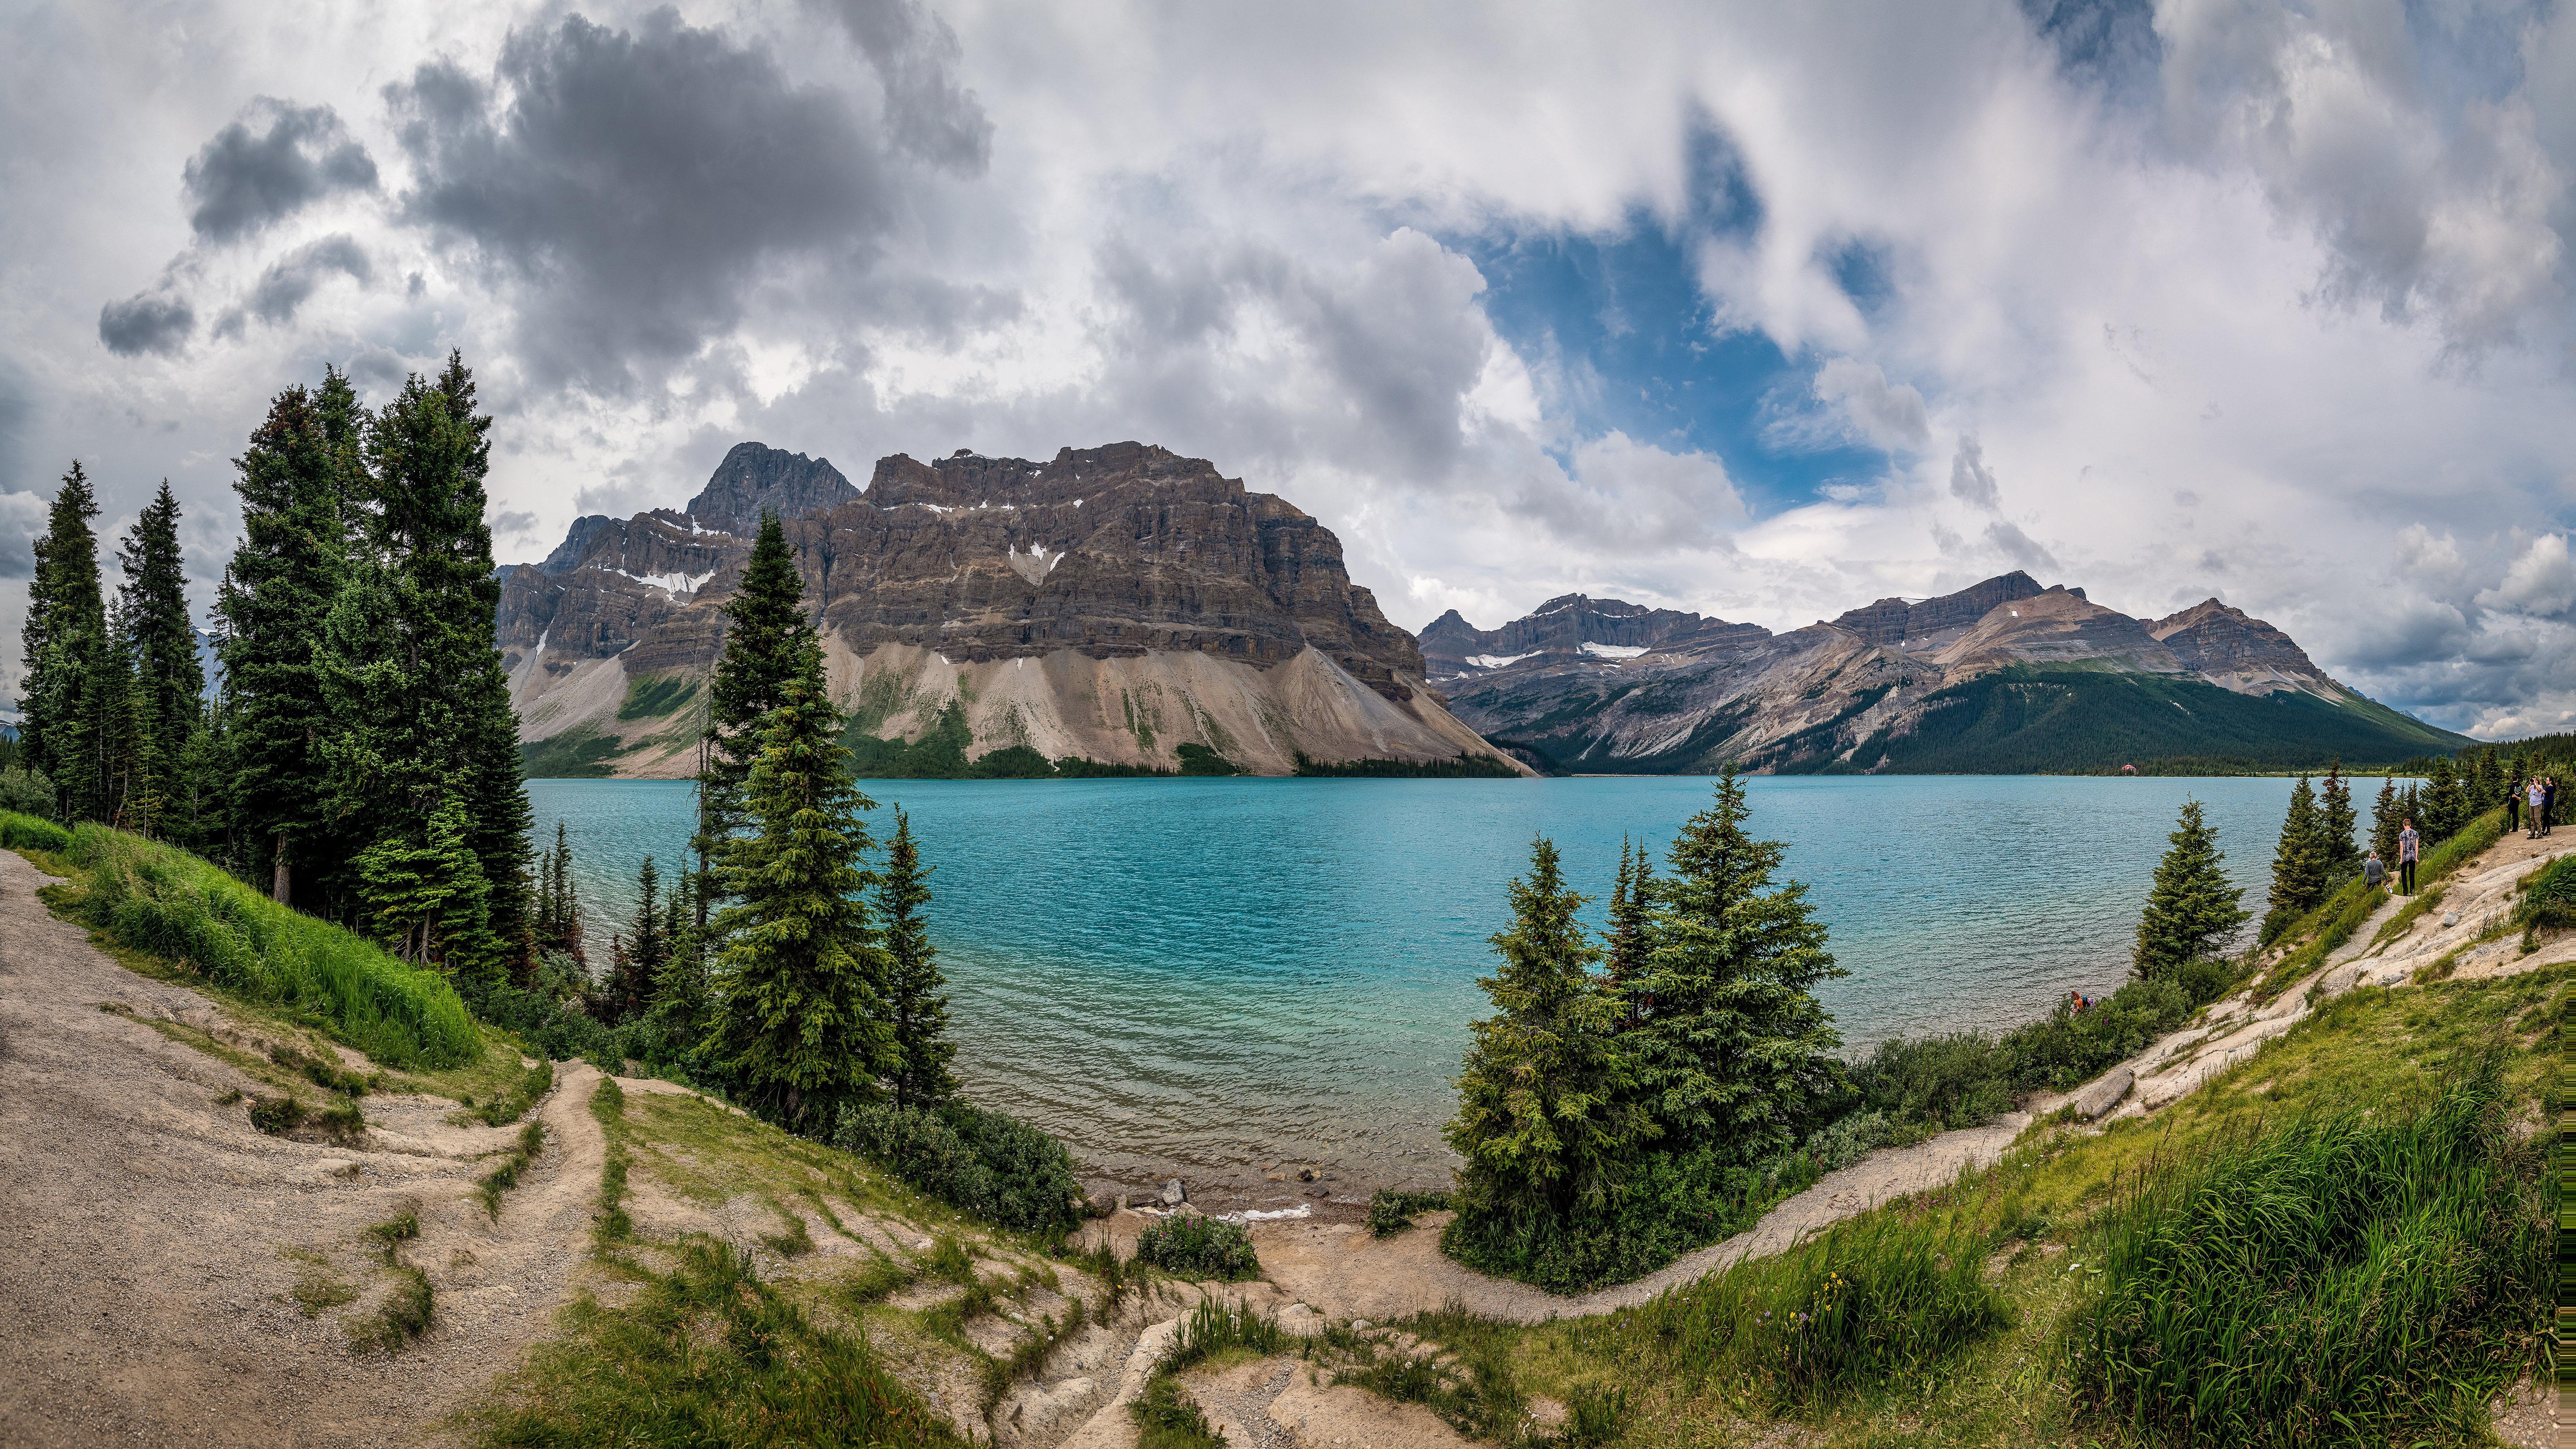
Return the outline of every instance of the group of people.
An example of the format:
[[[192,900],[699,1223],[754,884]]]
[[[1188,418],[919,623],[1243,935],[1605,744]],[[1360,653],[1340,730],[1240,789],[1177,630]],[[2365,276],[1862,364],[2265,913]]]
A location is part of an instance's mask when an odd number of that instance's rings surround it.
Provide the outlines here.
[[[2535,776],[2506,791],[2506,829],[2524,828],[2528,838],[2539,838],[2549,834],[2553,823],[2556,786],[2554,776]],[[2517,807],[2521,807],[2522,821],[2517,821]]]
[[[2397,837],[2399,894],[2411,896],[2415,891],[2415,877],[2420,851],[2420,835],[2412,818],[2407,817]],[[2387,878],[2389,870],[2379,858],[2374,847],[2367,851],[2362,866],[2363,880],[2368,887],[2375,889]]]

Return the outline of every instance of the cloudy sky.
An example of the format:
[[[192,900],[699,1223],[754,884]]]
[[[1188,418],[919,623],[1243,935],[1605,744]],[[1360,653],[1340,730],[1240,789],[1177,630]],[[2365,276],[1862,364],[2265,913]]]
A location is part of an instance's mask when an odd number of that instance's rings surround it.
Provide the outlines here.
[[[876,0],[376,6],[284,0],[0,5],[0,701],[14,694],[28,540],[71,458],[91,469],[116,532],[166,476],[182,497],[201,605],[235,533],[229,462],[275,389],[341,363],[375,399],[461,346],[498,418],[492,516],[503,559],[541,558],[576,515],[680,504],[742,438],[829,457],[860,482],[883,453],[1024,455],[1134,437],[1203,457],[1327,521],[1395,621],[1415,629],[1451,606],[1488,627],[1573,589],[1791,628],[1880,596],[1934,594],[2017,566],[2146,617],[2217,595],[2287,628],[2338,677],[2435,721],[2493,738],[2576,726],[2576,67],[2576,3],[1970,0],[1930,4],[1245,5]]]

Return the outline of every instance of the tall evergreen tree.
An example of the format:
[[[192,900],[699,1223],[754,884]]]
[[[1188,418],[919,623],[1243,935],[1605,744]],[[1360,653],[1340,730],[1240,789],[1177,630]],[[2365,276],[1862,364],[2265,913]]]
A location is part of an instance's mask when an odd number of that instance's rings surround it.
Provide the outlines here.
[[[798,676],[802,654],[812,636],[802,606],[802,576],[778,518],[766,513],[738,589],[722,608],[725,619],[722,654],[709,682],[704,758],[700,779],[701,822],[694,846],[703,861],[719,858],[727,841],[746,824],[745,788],[755,759],[764,747],[765,722],[782,703]],[[712,895],[723,891],[725,877],[719,874],[706,883]]]
[[[2396,779],[2393,775],[2384,777],[2382,788],[2375,800],[2371,842],[2371,848],[2392,872],[2396,864],[2402,802]]]
[[[699,877],[695,871],[683,871],[676,878],[666,907],[665,938],[668,943],[662,968],[652,984],[653,1001],[648,1016],[662,1042],[673,1044],[681,1055],[693,1057],[708,1033],[710,1023],[705,928],[700,924],[702,912],[695,898]]]
[[[1716,802],[1685,824],[1667,851],[1667,874],[1654,890],[1651,943],[1639,989],[1652,997],[1651,1013],[1631,1032],[1650,1111],[1668,1146],[1679,1151],[1705,1146],[1746,1163],[1789,1145],[1817,1105],[1839,1088],[1838,1035],[1812,989],[1821,981],[1844,974],[1826,948],[1827,934],[1797,881],[1772,885],[1786,846],[1747,835],[1745,785],[1731,764],[1715,783]]]
[[[875,807],[848,778],[848,752],[839,742],[843,720],[826,695],[820,650],[808,636],[783,702],[772,712],[744,799],[753,832],[724,851],[723,880],[733,904],[717,922],[724,945],[714,973],[718,1006],[705,1054],[757,1111],[794,1129],[832,1120],[840,1106],[878,1096],[877,1081],[901,1068],[884,1005],[890,962],[871,918],[863,856],[872,845],[859,812]]]
[[[490,927],[515,966],[522,970],[532,938],[527,838],[533,823],[517,754],[516,723],[493,634],[499,589],[485,514],[490,417],[477,414],[474,378],[453,351],[435,384],[413,375],[367,428],[366,454],[373,471],[368,534],[392,581],[403,633],[400,662],[415,678],[438,681],[438,696],[385,751],[385,782],[396,819],[451,790],[473,801],[468,835],[490,889]]]
[[[2324,850],[2328,886],[2333,886],[2354,873],[2359,865],[2362,850],[2357,838],[2357,816],[2353,805],[2349,780],[2340,774],[2340,760],[2331,761],[2318,798],[2319,824]]]
[[[2262,943],[2269,945],[2300,917],[2324,899],[2327,881],[2326,828],[2306,775],[2302,774],[2294,787],[2276,849],[2266,917],[2261,932]]]
[[[2474,752],[2465,783],[2469,814],[2473,816],[2497,807],[2502,801],[2502,777],[2496,750],[2489,748]]]
[[[1646,969],[1652,919],[1654,879],[1651,856],[1643,846],[1633,847],[1623,835],[1621,857],[1609,911],[1609,929],[1605,943],[1607,984],[1617,997],[1622,1027],[1640,1021],[1649,1004],[1638,988]]]
[[[905,812],[896,811],[897,830],[889,843],[886,866],[879,879],[878,906],[889,963],[888,1006],[900,1064],[891,1081],[899,1105],[927,1106],[948,1098],[956,1084],[948,1068],[956,1049],[949,1037],[944,982],[921,910],[932,897],[926,881],[931,869],[921,865]]]
[[[666,928],[657,867],[649,854],[644,859],[637,878],[637,906],[604,994],[608,1005],[607,1018],[619,1022],[640,1019],[652,1003],[655,984],[667,963]]]
[[[374,932],[406,959],[440,968],[466,985],[487,989],[496,983],[501,966],[498,943],[490,939],[487,884],[469,842],[470,824],[462,803],[449,797],[432,810],[417,841],[390,835],[361,854],[356,862]]]
[[[2139,976],[2153,980],[2170,974],[2192,959],[2210,955],[2248,919],[2241,905],[2243,890],[2228,883],[2216,835],[2206,822],[2200,801],[2187,800],[2179,811],[2177,829],[2169,835],[2169,848],[2156,867],[2150,892],[2138,929],[2132,967]]]
[[[65,820],[80,818],[68,797],[84,749],[81,722],[88,708],[82,696],[107,633],[95,535],[90,523],[100,510],[82,464],[73,461],[49,510],[47,531],[33,543],[34,568],[22,632],[21,763],[51,777],[66,797],[57,813]]]
[[[2418,826],[2423,845],[2428,848],[2457,834],[2472,818],[2468,797],[2456,763],[2450,755],[2435,756],[2430,778],[2418,803]]]
[[[335,728],[316,669],[316,646],[342,582],[348,545],[342,492],[349,479],[312,393],[298,384],[279,393],[235,466],[243,529],[217,597],[234,769],[230,794],[234,821],[254,859],[242,863],[268,875],[275,900],[293,901],[297,876],[346,860],[332,842],[332,816],[318,784],[325,773],[320,743]]]
[[[160,764],[149,717],[150,707],[122,600],[111,606],[106,637],[93,655],[93,672],[86,690],[91,722],[86,732],[95,755],[95,799],[88,816],[122,829],[148,835],[154,831],[161,797]]]
[[[184,566],[178,536],[179,509],[166,478],[152,503],[142,511],[119,553],[123,576],[120,594],[126,636],[132,650],[135,673],[147,699],[146,724],[162,772],[173,766],[192,733],[201,725],[205,681],[185,588]]]
[[[1592,967],[1603,958],[1576,918],[1585,898],[1565,886],[1554,843],[1542,837],[1534,841],[1529,875],[1510,882],[1512,926],[1490,938],[1501,967],[1480,981],[1497,1014],[1473,1024],[1458,1083],[1460,1108],[1446,1130],[1447,1141],[1464,1160],[1458,1176],[1461,1216],[1482,1223],[1558,1219],[1574,1209],[1604,1204],[1626,1158],[1655,1130],[1634,1093],[1634,1065],[1620,1046],[1621,1003],[1592,978]]]

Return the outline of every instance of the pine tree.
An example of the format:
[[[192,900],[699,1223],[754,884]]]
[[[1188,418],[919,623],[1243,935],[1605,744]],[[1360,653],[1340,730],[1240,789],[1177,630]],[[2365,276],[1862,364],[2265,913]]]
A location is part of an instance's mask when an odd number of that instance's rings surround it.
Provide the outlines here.
[[[384,751],[385,782],[398,813],[451,790],[473,801],[468,837],[490,887],[490,924],[515,970],[524,970],[531,939],[527,837],[533,825],[517,751],[517,723],[494,642],[498,587],[485,512],[491,418],[476,414],[476,386],[459,353],[453,353],[435,384],[413,375],[366,429],[366,456],[373,469],[368,537],[392,581],[403,634],[399,663],[414,677],[438,681],[438,696]]]
[[[2276,850],[2267,910],[2260,937],[2267,946],[2277,939],[2289,926],[2324,899],[2327,879],[2325,826],[2306,775],[2302,774],[2294,787]]]
[[[124,580],[119,591],[126,635],[133,653],[135,673],[146,695],[145,723],[157,754],[155,765],[166,776],[201,720],[205,681],[185,588],[184,564],[178,537],[179,509],[166,478],[152,503],[142,511],[119,553]]]
[[[2324,848],[2327,885],[2331,887],[2354,874],[2358,869],[2361,848],[2357,840],[2357,822],[2349,781],[2340,774],[2340,760],[2331,761],[2320,792],[2318,805],[2320,832]]]
[[[2371,848],[2387,868],[2394,871],[2401,823],[2401,799],[2395,776],[2383,778],[2383,786],[2375,801],[2371,843]]]
[[[2138,929],[2132,967],[2141,978],[2155,979],[2169,975],[2191,960],[2210,955],[2248,919],[2241,906],[2242,888],[2230,886],[2223,871],[2224,857],[2198,800],[2187,800],[2179,811],[2177,829],[2169,835],[2169,848],[2155,869],[2151,890]]]
[[[715,928],[725,944],[714,972],[718,1008],[704,1055],[732,1082],[742,1101],[793,1130],[831,1121],[844,1104],[875,1098],[878,1080],[901,1068],[884,1006],[889,963],[864,894],[870,875],[860,864],[871,843],[859,812],[874,807],[848,777],[848,752],[838,743],[843,720],[826,696],[819,648],[807,638],[795,678],[761,736],[763,744],[747,782],[745,801],[753,832],[724,852],[723,881],[734,904]]]
[[[1645,972],[1652,914],[1654,881],[1651,857],[1643,846],[1633,848],[1625,835],[1609,913],[1609,929],[1606,940],[1606,980],[1617,997],[1622,1028],[1641,1019],[1648,1004],[1637,987]]]
[[[1458,1179],[1461,1216],[1475,1223],[1560,1219],[1572,1209],[1601,1205],[1629,1155],[1653,1130],[1633,1091],[1635,1065],[1620,1048],[1620,1002],[1592,978],[1591,969],[1603,956],[1576,919],[1585,898],[1565,887],[1554,843],[1542,837],[1534,841],[1529,875],[1510,882],[1512,926],[1490,938],[1501,968],[1479,981],[1497,1014],[1473,1024],[1458,1083],[1460,1106],[1445,1138],[1464,1160]]]
[[[931,870],[921,865],[905,812],[898,810],[885,868],[878,882],[878,909],[890,964],[888,999],[891,1025],[901,1064],[891,1080],[898,1105],[927,1106],[947,1099],[956,1085],[948,1068],[956,1049],[948,1034],[947,1000],[941,990],[944,982],[921,910],[932,897],[925,881]]]
[[[738,589],[722,608],[726,621],[722,654],[709,682],[704,764],[700,777],[701,831],[694,846],[703,860],[719,858],[725,845],[745,824],[744,790],[755,758],[762,751],[765,720],[783,703],[811,634],[802,606],[802,578],[778,518],[766,514]],[[712,895],[723,888],[720,874],[706,883]]]
[[[331,820],[318,783],[324,774],[319,742],[334,730],[316,669],[316,645],[342,582],[347,542],[342,491],[348,479],[311,393],[299,385],[280,392],[236,465],[243,530],[218,595],[217,611],[223,633],[220,654],[231,715],[234,774],[230,787],[234,819],[256,866],[269,876],[274,899],[291,902],[297,875],[347,858],[330,841]]]
[[[2465,782],[2469,813],[2472,817],[2497,807],[2502,801],[2502,779],[2496,752],[2493,748],[2476,751]]]
[[[2455,761],[2450,755],[2435,757],[2430,779],[2418,803],[2418,826],[2424,848],[2428,849],[2458,833],[2473,818],[2466,792]]]
[[[686,870],[677,877],[666,905],[665,930],[668,946],[663,967],[652,984],[653,1002],[648,1017],[661,1041],[675,1045],[682,1055],[692,1055],[706,1037],[710,1024],[704,928],[699,924],[700,910],[695,899],[698,875]]]
[[[1839,1089],[1838,1036],[1812,992],[1818,982],[1844,974],[1826,948],[1827,934],[1797,882],[1771,885],[1786,847],[1747,836],[1743,778],[1730,765],[1716,783],[1716,802],[1685,825],[1667,851],[1667,876],[1655,887],[1649,951],[1639,988],[1652,998],[1651,1014],[1632,1032],[1649,1109],[1668,1146],[1679,1152],[1706,1146],[1747,1163],[1788,1145],[1820,1102]]]
[[[90,723],[85,732],[95,753],[95,799],[88,816],[120,829],[148,835],[153,831],[160,799],[158,752],[150,730],[150,704],[136,667],[137,658],[121,599],[110,607],[107,635],[93,655],[93,672],[85,691]]]
[[[653,1001],[654,986],[667,963],[665,925],[658,870],[649,854],[643,861],[637,879],[638,900],[628,934],[623,938],[605,991],[606,1019],[616,1023],[641,1019]]]
[[[56,814],[67,821],[83,817],[71,809],[71,781],[80,768],[84,688],[96,664],[94,652],[107,635],[95,536],[89,522],[100,512],[83,467],[74,460],[49,510],[47,532],[33,543],[34,569],[22,632],[21,763],[52,778],[65,798]]]
[[[406,959],[436,967],[457,978],[460,986],[486,990],[498,982],[499,944],[490,937],[488,908],[489,886],[469,845],[469,820],[462,803],[451,797],[438,803],[417,835],[388,836],[360,854],[355,863],[366,917],[376,935]]]

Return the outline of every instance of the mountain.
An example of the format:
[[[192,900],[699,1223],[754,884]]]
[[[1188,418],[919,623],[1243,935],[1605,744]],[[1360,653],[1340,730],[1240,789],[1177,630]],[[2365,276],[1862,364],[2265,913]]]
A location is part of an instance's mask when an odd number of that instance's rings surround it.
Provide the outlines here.
[[[2324,674],[2285,633],[2214,599],[2160,620],[2141,621],[2016,571],[1934,599],[1885,599],[1791,632],[1569,595],[1497,630],[1477,630],[1452,610],[1423,633],[1424,655],[1455,716],[1538,768],[1592,772],[1702,772],[1729,760],[1769,771],[2012,772],[2100,770],[2184,759],[2282,769],[2321,765],[2330,758],[2382,764],[2471,742],[2377,704]]]
[[[1338,538],[1289,503],[1221,476],[1210,463],[1134,442],[1060,453],[1043,462],[959,452],[930,464],[900,454],[880,460],[862,491],[826,462],[748,442],[734,447],[687,510],[581,518],[544,562],[505,569],[498,625],[531,772],[677,776],[694,772],[703,681],[719,650],[722,603],[736,587],[762,512],[778,512],[800,561],[836,700],[852,714],[852,743],[867,763],[946,741],[963,760],[1013,749],[1110,768],[1222,768],[1283,775],[1306,763],[1398,773],[1424,769],[1518,772],[1425,688],[1422,652],[1347,575]]]

